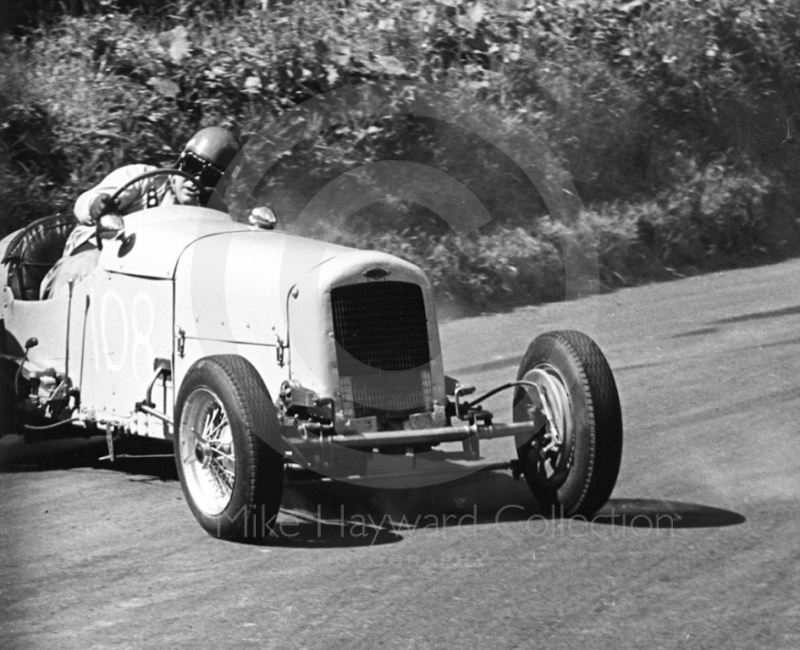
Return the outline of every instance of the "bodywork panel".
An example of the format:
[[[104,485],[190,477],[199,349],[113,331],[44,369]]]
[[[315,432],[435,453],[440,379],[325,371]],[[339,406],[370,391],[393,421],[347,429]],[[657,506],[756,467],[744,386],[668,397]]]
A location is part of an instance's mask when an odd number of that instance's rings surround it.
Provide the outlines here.
[[[26,339],[36,337],[39,344],[29,350],[26,372],[33,377],[68,374],[74,388],[80,389],[81,409],[95,412],[101,420],[105,416],[131,416],[136,402],[143,399],[153,372],[154,359],[172,359],[172,282],[111,273],[99,268],[73,287],[72,294],[43,301],[23,301],[14,299],[9,289],[4,289],[4,320],[6,327],[6,350],[21,357]],[[159,382],[154,394],[158,399],[158,407],[172,409],[171,383]],[[156,435],[164,435],[160,422],[155,428]],[[141,426],[149,424],[147,416],[142,416]]]
[[[335,397],[340,404],[342,399],[339,383],[336,346],[332,325],[331,302],[331,289],[359,283],[380,283],[387,280],[412,283],[422,287],[425,306],[431,362],[431,374],[434,379],[433,398],[441,401],[445,400],[441,351],[434,305],[429,285],[423,273],[415,266],[390,255],[376,252],[348,250],[346,254],[335,257],[303,276],[291,292],[289,302],[291,377],[321,395]],[[374,280],[368,279],[371,271],[378,271]]]
[[[176,355],[174,375],[177,386],[194,361],[210,354],[238,354],[248,359],[259,370],[273,399],[277,396],[281,383],[288,378],[295,378],[322,395],[332,396],[338,388],[335,372],[330,310],[330,289],[333,285],[367,281],[363,272],[378,267],[392,269],[395,279],[406,278],[427,287],[427,281],[416,267],[386,254],[357,250],[280,233],[248,230],[204,236],[185,248],[177,265],[175,275],[175,331],[182,341],[184,353]],[[431,336],[436,340],[435,355],[439,359],[438,336],[433,318]]]
[[[257,368],[274,401],[284,380],[293,379],[321,397],[332,397],[341,408],[342,399],[331,308],[331,291],[359,283],[377,286],[386,281],[418,286],[424,301],[424,319],[430,353],[430,378],[433,400],[444,403],[446,399],[438,330],[430,285],[420,269],[389,254],[353,249],[278,232],[254,229],[232,221],[227,214],[195,207],[169,206],[126,216],[124,234],[103,244],[99,266],[67,295],[43,301],[18,301],[5,288],[4,315],[8,352],[21,358],[26,338],[35,336],[40,344],[30,350],[26,367],[34,373],[68,374],[73,387],[80,390],[80,411],[114,419],[144,420],[135,426],[146,435],[163,435],[164,425],[136,411],[136,404],[144,399],[154,372],[154,362],[159,359],[170,364],[171,379],[157,381],[153,393],[156,409],[172,418],[175,394],[190,366],[203,357],[221,354],[242,356]]]
[[[100,257],[100,266],[109,272],[172,280],[177,261],[185,248],[195,241],[208,235],[233,231],[248,231],[247,227],[232,220],[231,216],[218,211],[192,206],[171,205],[142,211],[124,217],[125,233],[123,238],[106,241]]]

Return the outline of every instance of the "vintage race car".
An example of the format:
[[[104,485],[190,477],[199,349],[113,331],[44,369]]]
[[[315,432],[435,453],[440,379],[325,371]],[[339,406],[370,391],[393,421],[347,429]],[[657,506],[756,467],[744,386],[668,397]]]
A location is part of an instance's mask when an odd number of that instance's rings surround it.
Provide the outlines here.
[[[448,455],[436,447],[460,440],[460,465],[479,460],[481,439],[515,436],[518,458],[497,465],[525,478],[543,512],[557,516],[590,515],[603,506],[615,486],[622,453],[622,417],[614,376],[595,342],[577,331],[547,332],[535,338],[523,357],[516,379],[469,401],[474,390],[445,375],[431,286],[420,268],[388,254],[347,248],[275,231],[267,211],[255,212],[250,224],[237,223],[225,213],[198,207],[168,206],[101,220],[96,233],[101,250],[98,268],[81,281],[69,284],[69,293],[40,301],[39,283],[61,254],[75,220],[61,216],[39,220],[0,241],[3,297],[0,372],[0,434],[21,433],[32,442],[45,437],[105,434],[112,461],[117,446],[130,435],[172,440],[183,493],[197,520],[209,534],[232,540],[251,536],[254,515],[273,522],[280,506],[286,468],[336,478],[369,477],[373,467],[392,468],[376,459],[412,458],[429,467]],[[511,422],[498,423],[481,402],[503,389],[513,391]]]

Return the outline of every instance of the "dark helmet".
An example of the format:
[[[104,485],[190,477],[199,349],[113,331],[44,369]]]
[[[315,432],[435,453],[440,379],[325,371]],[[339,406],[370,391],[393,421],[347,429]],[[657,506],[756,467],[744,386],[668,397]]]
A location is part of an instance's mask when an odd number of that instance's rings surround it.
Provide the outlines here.
[[[233,160],[241,147],[231,131],[221,127],[207,127],[197,132],[190,140],[184,148],[184,152],[190,151],[224,171]]]
[[[221,127],[207,127],[199,131],[189,140],[180,156],[178,163],[178,168],[197,176],[205,186],[212,188],[216,186],[226,169],[233,160],[240,149],[239,143],[231,131]]]

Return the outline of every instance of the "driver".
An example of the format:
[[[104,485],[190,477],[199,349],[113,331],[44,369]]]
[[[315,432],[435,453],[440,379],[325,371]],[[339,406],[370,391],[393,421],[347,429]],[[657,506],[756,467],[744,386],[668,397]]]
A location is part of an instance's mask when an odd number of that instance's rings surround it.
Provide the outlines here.
[[[163,174],[142,179],[131,185],[114,201],[112,197],[116,190],[138,176],[158,168],[150,165],[135,164],[122,167],[109,174],[96,186],[80,195],[75,204],[74,213],[79,223],[69,237],[63,255],[43,279],[39,297],[46,299],[66,291],[68,279],[78,282],[96,267],[99,257],[95,236],[95,224],[101,216],[112,213],[125,215],[148,208],[174,204],[206,206],[213,195],[198,188],[196,184],[180,176]],[[180,155],[176,167],[198,178],[204,187],[214,188],[241,147],[231,131],[221,127],[207,127],[196,133],[189,141]],[[214,195],[212,207],[219,207],[221,201]]]

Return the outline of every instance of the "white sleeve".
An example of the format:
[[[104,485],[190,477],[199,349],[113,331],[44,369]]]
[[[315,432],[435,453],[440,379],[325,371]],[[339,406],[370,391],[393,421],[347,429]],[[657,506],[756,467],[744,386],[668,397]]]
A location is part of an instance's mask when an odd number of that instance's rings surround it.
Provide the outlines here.
[[[75,204],[74,213],[78,221],[83,224],[89,225],[93,223],[90,213],[90,207],[95,198],[101,194],[113,195],[117,190],[130,180],[143,173],[158,168],[140,163],[119,168],[108,175],[97,185],[79,196]],[[146,192],[146,181],[141,181],[134,184],[120,196],[120,203],[121,211],[133,203],[139,202],[144,204]]]

